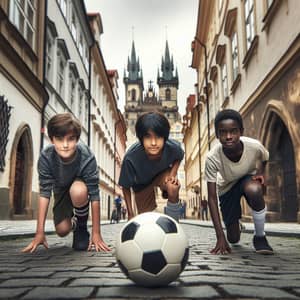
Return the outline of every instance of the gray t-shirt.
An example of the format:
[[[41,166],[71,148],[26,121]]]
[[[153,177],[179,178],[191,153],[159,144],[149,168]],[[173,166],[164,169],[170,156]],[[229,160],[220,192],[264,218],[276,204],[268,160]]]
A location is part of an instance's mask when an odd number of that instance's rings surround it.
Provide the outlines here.
[[[269,158],[269,154],[267,150],[258,140],[251,138],[242,136],[240,139],[244,146],[243,152],[241,157],[238,162],[234,162],[228,159],[225,155],[223,151],[221,143],[217,144],[213,149],[211,149],[207,156],[205,164],[205,180],[208,182],[217,182],[218,194],[222,195],[229,191],[234,184],[241,178],[246,175],[252,175],[256,174],[257,167],[257,163],[267,161]]]
[[[119,185],[127,189],[132,188],[135,192],[140,191],[151,183],[156,176],[166,170],[172,167],[172,166],[175,161],[181,161],[184,156],[184,152],[181,147],[179,142],[174,140],[168,139],[165,143],[163,150],[161,160],[150,160],[145,152],[143,145],[139,141],[131,146],[126,153],[122,163],[121,171],[119,181]]]
[[[81,143],[77,144],[76,154],[73,160],[67,163],[63,162],[55,150],[54,146],[52,145],[47,146],[41,153],[38,162],[38,167],[40,191],[40,196],[50,198],[52,190],[55,194],[70,187],[74,180],[78,178],[86,184],[88,191],[90,201],[99,201],[99,173],[95,157],[89,148],[89,147]]]

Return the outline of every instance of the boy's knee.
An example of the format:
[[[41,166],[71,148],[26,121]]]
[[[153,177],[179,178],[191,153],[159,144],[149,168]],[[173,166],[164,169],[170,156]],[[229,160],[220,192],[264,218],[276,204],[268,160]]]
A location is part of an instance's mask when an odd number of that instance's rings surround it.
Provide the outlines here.
[[[259,182],[254,181],[250,181],[245,187],[244,191],[247,196],[254,197],[261,197],[263,195],[263,191],[262,186]]]
[[[67,235],[72,229],[72,225],[70,220],[68,219],[64,219],[64,220],[55,226],[55,229],[58,236],[63,237]]]
[[[81,181],[74,181],[70,188],[70,194],[72,202],[75,207],[79,207],[87,203],[88,193],[87,187],[85,183]]]

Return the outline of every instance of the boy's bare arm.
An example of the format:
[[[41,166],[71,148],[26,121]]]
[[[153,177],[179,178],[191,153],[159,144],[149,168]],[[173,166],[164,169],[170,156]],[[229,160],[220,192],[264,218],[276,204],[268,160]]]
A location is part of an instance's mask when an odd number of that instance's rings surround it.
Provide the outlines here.
[[[131,193],[130,189],[129,189],[123,187],[123,193],[127,209],[128,216],[128,220],[130,220],[133,216],[134,218],[134,214],[132,206]]]
[[[23,249],[22,248],[22,252],[29,252],[31,253],[35,251],[39,245],[43,245],[46,248],[48,248],[48,243],[47,243],[44,230],[45,226],[45,222],[48,210],[49,203],[49,199],[44,197],[39,197],[38,204],[38,208],[37,225],[36,232],[35,236],[33,240],[28,246]]]
[[[212,220],[214,225],[215,230],[217,239],[217,243],[215,247],[211,250],[211,253],[216,254],[222,254],[228,253],[232,252],[227,241],[224,234],[223,230],[219,213],[218,204],[217,194],[216,189],[216,183],[214,182],[209,182],[207,183],[208,195],[208,203]]]
[[[177,177],[177,174],[181,161],[178,160],[174,162],[172,168],[171,168],[169,176],[172,177]]]
[[[107,244],[103,241],[100,228],[100,201],[91,201],[92,215],[92,238],[90,241],[89,245],[88,250],[91,250],[93,245],[94,245],[96,251],[108,251],[112,250],[106,245]]]

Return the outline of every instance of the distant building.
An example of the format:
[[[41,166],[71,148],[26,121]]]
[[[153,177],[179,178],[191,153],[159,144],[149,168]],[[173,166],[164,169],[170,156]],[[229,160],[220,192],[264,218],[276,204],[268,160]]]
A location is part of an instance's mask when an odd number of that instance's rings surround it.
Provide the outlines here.
[[[140,62],[136,55],[135,45],[132,41],[131,57],[128,57],[127,70],[124,71],[124,76],[123,80],[125,85],[125,116],[128,132],[128,145],[131,145],[135,140],[135,124],[138,117],[145,112],[152,111],[158,111],[164,114],[172,125],[181,118],[178,112],[177,93],[179,83],[177,67],[174,72],[174,69],[173,57],[170,56],[168,42],[166,42],[165,53],[164,57],[162,57],[161,68],[158,72],[157,76],[158,92],[156,92],[152,81],[149,81],[147,90],[144,94],[143,72],[140,66]]]

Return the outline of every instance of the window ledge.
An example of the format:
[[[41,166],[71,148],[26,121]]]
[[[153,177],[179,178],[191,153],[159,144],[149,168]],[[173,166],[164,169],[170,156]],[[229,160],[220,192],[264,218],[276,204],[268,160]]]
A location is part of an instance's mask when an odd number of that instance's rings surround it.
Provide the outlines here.
[[[233,83],[231,89],[231,94],[234,94],[241,80],[241,74],[239,73]]]
[[[274,0],[270,7],[268,9],[262,21],[264,24],[262,28],[262,32],[263,31],[267,28],[268,28],[271,23],[276,12],[279,6],[279,4],[283,1],[279,0]]]
[[[247,68],[250,61],[252,57],[256,51],[258,44],[259,38],[257,34],[253,39],[251,43],[250,47],[247,52],[244,58],[242,63],[244,68]]]

